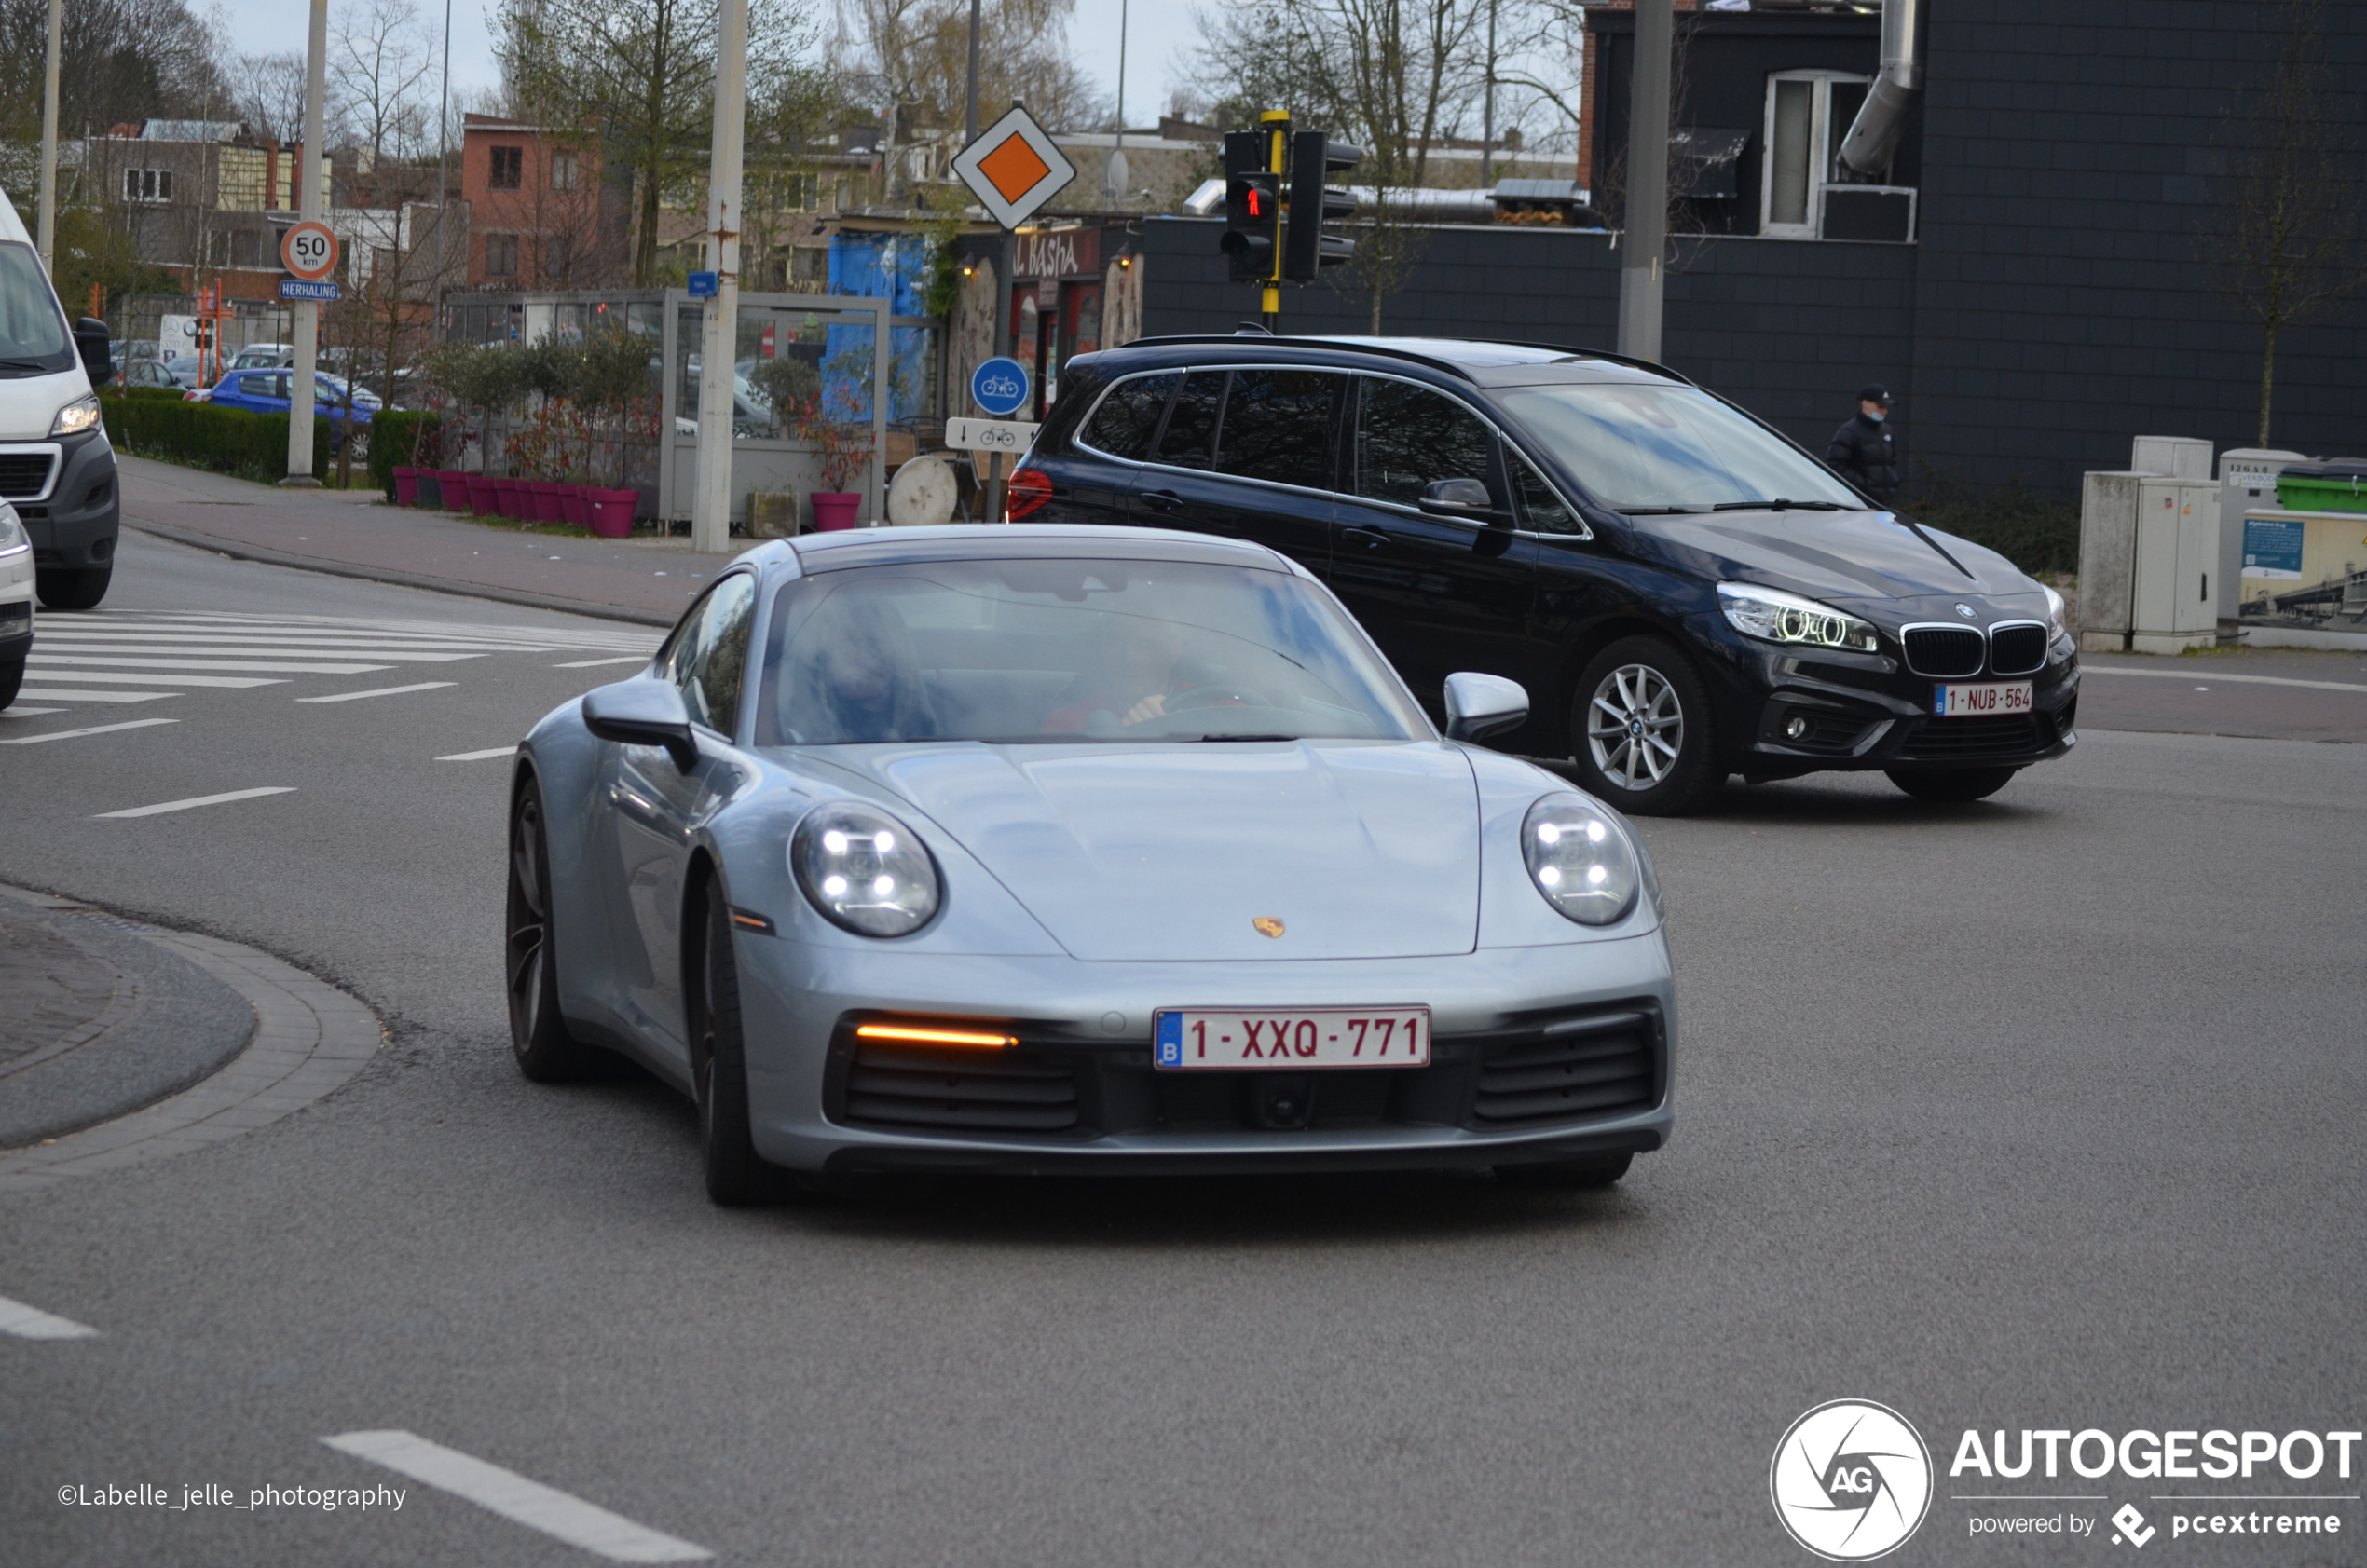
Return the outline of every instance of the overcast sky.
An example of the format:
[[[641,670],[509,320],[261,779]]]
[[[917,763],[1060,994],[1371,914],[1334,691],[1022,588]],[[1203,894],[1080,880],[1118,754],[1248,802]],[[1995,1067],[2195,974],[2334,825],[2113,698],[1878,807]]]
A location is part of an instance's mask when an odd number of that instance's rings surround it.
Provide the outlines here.
[[[1189,5],[1173,0],[1078,0],[1068,38],[1080,66],[1093,76],[1104,93],[1115,93],[1122,4],[1127,7],[1126,110],[1129,125],[1149,126],[1165,108],[1170,88],[1182,82],[1181,65],[1197,38]],[[235,48],[245,54],[303,49],[310,13],[306,0],[240,0],[221,17]],[[451,65],[454,91],[499,84],[485,0],[451,0]],[[441,32],[444,7],[435,0],[422,0],[421,12],[431,32]]]

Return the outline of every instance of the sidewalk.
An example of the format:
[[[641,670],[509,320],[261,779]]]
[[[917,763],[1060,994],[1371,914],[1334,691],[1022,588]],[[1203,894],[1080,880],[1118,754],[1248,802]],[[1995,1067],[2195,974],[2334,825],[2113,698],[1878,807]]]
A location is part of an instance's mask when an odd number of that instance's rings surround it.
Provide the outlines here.
[[[174,541],[260,562],[670,628],[692,597],[737,553],[693,552],[683,539],[653,538],[615,540],[535,533],[465,521],[446,513],[391,508],[377,491],[290,490],[118,453],[123,525]]]

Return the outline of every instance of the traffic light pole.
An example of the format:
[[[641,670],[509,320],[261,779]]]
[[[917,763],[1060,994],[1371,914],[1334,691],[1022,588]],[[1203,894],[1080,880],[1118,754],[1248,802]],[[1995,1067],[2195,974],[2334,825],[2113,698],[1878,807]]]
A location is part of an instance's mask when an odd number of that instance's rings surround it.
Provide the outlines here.
[[[1266,111],[1261,115],[1261,129],[1266,132],[1266,170],[1277,177],[1278,189],[1288,179],[1289,170],[1290,120],[1286,111]],[[1271,248],[1272,269],[1263,288],[1263,323],[1269,334],[1275,334],[1279,326],[1280,293],[1279,286],[1282,274],[1282,247],[1279,240]]]
[[[1637,0],[1628,163],[1630,176],[1624,215],[1626,254],[1621,266],[1618,325],[1618,352],[1656,362],[1662,355],[1662,311],[1673,33],[1672,0]]]

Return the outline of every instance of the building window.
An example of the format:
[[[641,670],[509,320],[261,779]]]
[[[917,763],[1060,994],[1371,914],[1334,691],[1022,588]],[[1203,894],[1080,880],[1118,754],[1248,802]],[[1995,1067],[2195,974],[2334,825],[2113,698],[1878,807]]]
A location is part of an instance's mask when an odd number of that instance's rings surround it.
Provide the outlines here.
[[[796,284],[814,285],[827,285],[828,279],[828,252],[823,247],[800,247],[791,252],[792,261],[789,281]]]
[[[491,157],[489,189],[514,190],[523,187],[523,148],[519,146],[494,145],[490,149]]]
[[[144,202],[160,202],[171,200],[173,193],[173,171],[170,170],[125,170],[124,174],[124,197],[127,201]]]
[[[580,170],[578,155],[570,151],[558,151],[551,157],[552,189],[570,192],[578,187]]]
[[[1868,78],[1818,73],[1786,73],[1769,77],[1764,127],[1760,233],[1778,238],[1817,238],[1821,187],[1836,179],[1840,146],[1868,89]]]
[[[486,237],[486,273],[488,278],[511,278],[516,275],[518,268],[518,240],[515,235],[492,234]]]

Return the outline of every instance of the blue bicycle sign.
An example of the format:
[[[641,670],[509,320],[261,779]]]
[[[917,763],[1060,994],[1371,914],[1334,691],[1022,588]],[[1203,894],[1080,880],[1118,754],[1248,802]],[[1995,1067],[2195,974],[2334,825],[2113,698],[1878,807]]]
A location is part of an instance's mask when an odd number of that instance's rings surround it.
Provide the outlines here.
[[[1025,367],[1016,360],[1006,357],[995,357],[984,361],[974,373],[971,387],[974,401],[984,413],[1000,417],[1017,412],[1028,400],[1029,379]]]

